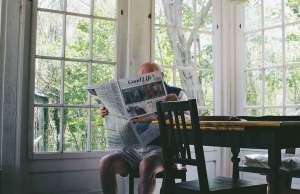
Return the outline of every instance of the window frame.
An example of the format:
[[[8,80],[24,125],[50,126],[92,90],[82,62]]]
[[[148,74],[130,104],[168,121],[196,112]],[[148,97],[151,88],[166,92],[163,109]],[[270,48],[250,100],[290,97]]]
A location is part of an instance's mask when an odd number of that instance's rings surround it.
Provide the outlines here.
[[[183,66],[179,66],[175,64],[160,64],[162,70],[167,69],[172,70],[172,84],[177,87],[176,80],[176,74],[178,70],[196,67],[198,71],[205,72],[212,72],[213,74],[212,86],[213,94],[212,98],[213,102],[212,106],[198,106],[198,109],[203,111],[207,110],[212,109],[212,115],[220,114],[221,110],[220,105],[221,98],[218,98],[218,95],[222,95],[218,88],[220,88],[220,80],[216,77],[220,73],[221,49],[221,14],[220,10],[222,9],[222,1],[216,0],[212,0],[212,27],[211,31],[205,30],[197,30],[197,33],[202,34],[210,35],[212,42],[212,57],[213,55],[212,69],[198,68],[196,63],[194,59],[192,60],[194,64],[192,66],[188,67]],[[155,46],[156,42],[155,37],[155,31],[157,26],[162,27],[167,27],[167,24],[164,25],[156,24],[155,5],[156,1],[160,0],[151,0],[152,4],[151,4],[153,16],[151,22],[151,28],[152,26],[151,33],[151,60],[155,62]],[[169,25],[173,28],[182,30],[191,32],[192,28],[187,28],[179,26],[175,26]]]
[[[109,150],[99,150],[91,151],[91,113],[93,108],[99,108],[99,105],[93,105],[91,96],[87,93],[87,104],[74,105],[64,104],[64,67],[66,62],[87,63],[88,81],[89,85],[92,80],[91,74],[92,72],[92,64],[103,65],[112,65],[115,69],[114,78],[116,78],[118,74],[118,66],[117,66],[119,54],[118,53],[119,49],[117,47],[119,40],[120,33],[119,26],[120,19],[119,4],[119,0],[116,0],[116,13],[115,18],[103,17],[94,15],[94,0],[90,0],[91,3],[90,14],[84,14],[67,11],[67,0],[63,0],[64,4],[63,10],[55,10],[38,7],[38,0],[33,0],[31,10],[31,28],[30,35],[31,39],[30,54],[31,52],[30,61],[31,62],[30,69],[30,80],[29,105],[30,109],[29,112],[28,154],[30,159],[64,159],[99,158]],[[65,57],[66,43],[66,20],[67,16],[74,16],[89,19],[89,32],[88,43],[93,42],[93,24],[94,19],[109,21],[115,21],[115,46],[114,61],[102,61],[93,59],[93,44],[89,44],[88,55],[88,59],[72,58]],[[34,137],[34,109],[42,107],[60,108],[60,143],[59,151],[55,152],[34,152],[34,147],[33,143]],[[61,81],[60,85],[61,87],[59,104],[34,104],[35,86],[35,63],[36,59],[54,60],[59,62],[61,66]],[[62,49],[61,47],[62,57],[42,56],[36,54],[36,49],[37,15],[39,11],[46,13],[51,13],[62,14],[63,19]],[[62,128],[62,125],[64,121],[63,112],[64,108],[76,108],[84,110],[88,112],[87,117],[88,118],[87,125],[87,134],[86,151],[64,151],[64,132]]]
[[[237,40],[243,41],[237,44],[237,48],[243,48],[241,49],[237,49],[238,56],[242,56],[242,59],[236,60],[243,64],[241,70],[237,71],[243,75],[243,83],[242,87],[237,89],[243,92],[241,101],[242,107],[239,111],[239,114],[244,114],[250,109],[254,109],[258,111],[261,111],[261,115],[265,115],[266,109],[271,108],[277,108],[281,115],[286,115],[288,108],[299,108],[300,104],[288,104],[287,99],[287,71],[296,66],[287,60],[286,51],[286,43],[287,45],[286,36],[287,35],[286,30],[287,28],[296,24],[300,26],[300,19],[290,22],[286,20],[286,0],[281,0],[280,15],[281,19],[280,24],[277,24],[269,26],[265,26],[265,21],[264,4],[265,0],[260,0],[260,9],[261,13],[260,18],[261,19],[260,28],[254,29],[247,31],[245,27],[246,19],[245,15],[246,11],[246,5],[241,6],[238,12],[239,16],[239,20],[237,24],[241,26],[240,32],[238,32],[239,36],[243,37]],[[265,32],[274,29],[280,30],[281,34],[281,48],[280,52],[282,55],[282,60],[280,64],[276,65],[265,65],[267,62],[265,58]],[[266,93],[266,71],[274,69],[275,71],[282,70],[282,82],[281,80],[282,87],[280,93],[282,96],[282,102],[280,102],[280,105],[268,105],[265,103]],[[258,34],[262,37],[262,44],[260,49],[262,53],[261,66],[246,68],[246,36],[250,34]],[[261,103],[256,105],[247,105],[247,86],[246,82],[247,76],[247,72],[252,72],[257,70],[262,76],[262,83],[260,86],[261,98]],[[295,63],[300,65],[300,61]]]

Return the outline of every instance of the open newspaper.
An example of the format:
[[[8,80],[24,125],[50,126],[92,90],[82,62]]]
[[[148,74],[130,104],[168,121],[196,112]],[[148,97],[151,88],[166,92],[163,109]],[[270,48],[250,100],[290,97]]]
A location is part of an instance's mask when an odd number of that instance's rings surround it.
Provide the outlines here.
[[[151,117],[156,111],[156,102],[163,100],[167,93],[161,72],[152,72],[154,73],[145,74],[138,77],[117,80],[102,84],[94,85],[89,85],[88,88],[89,93],[97,97],[99,103],[100,103],[108,109],[110,114],[108,118],[110,119],[109,125],[107,126],[111,132],[120,134],[123,145],[138,144],[146,145],[159,136],[159,130],[157,127],[150,124],[133,122],[132,120],[139,117]],[[120,140],[115,139],[116,145]]]

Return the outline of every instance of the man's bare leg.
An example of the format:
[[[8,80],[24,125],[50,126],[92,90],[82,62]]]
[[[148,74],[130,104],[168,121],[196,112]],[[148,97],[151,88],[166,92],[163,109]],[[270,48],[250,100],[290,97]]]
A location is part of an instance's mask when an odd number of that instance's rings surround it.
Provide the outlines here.
[[[139,185],[139,194],[152,194],[154,190],[155,186],[155,178],[157,174],[158,173],[162,171],[163,171],[163,167],[161,155],[153,155],[145,159],[140,162],[139,171],[140,176]]]
[[[103,194],[117,194],[117,190],[116,175],[117,174],[125,175],[129,173],[129,166],[127,162],[125,161],[120,153],[113,153],[105,156],[101,159],[99,164],[100,166],[100,177],[103,190]]]

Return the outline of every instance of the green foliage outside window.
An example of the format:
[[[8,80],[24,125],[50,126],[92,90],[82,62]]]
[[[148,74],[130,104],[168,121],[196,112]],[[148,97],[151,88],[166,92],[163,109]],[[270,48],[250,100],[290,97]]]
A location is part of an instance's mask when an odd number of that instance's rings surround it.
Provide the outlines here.
[[[62,130],[64,131],[63,147],[65,152],[86,151],[90,145],[90,150],[102,150],[107,148],[106,133],[103,124],[103,120],[100,116],[98,106],[94,99],[87,92],[85,88],[90,83],[103,83],[113,79],[115,74],[115,67],[113,64],[115,60],[115,30],[116,32],[115,20],[112,18],[114,11],[107,11],[114,9],[113,1],[107,0],[95,1],[94,15],[106,17],[110,17],[112,19],[91,19],[84,17],[66,15],[66,38],[65,42],[66,46],[64,51],[63,44],[63,14],[39,11],[37,15],[37,24],[36,53],[38,56],[55,57],[63,57],[63,52],[67,58],[82,60],[92,59],[95,61],[104,61],[108,62],[107,64],[101,63],[94,63],[74,61],[70,60],[62,61],[58,59],[42,59],[37,57],[35,64],[35,103],[44,107],[36,107],[34,114],[34,152],[57,152],[61,149],[60,144],[60,138]],[[89,14],[90,6],[86,0],[81,0],[76,8],[76,3],[68,4],[67,11]],[[38,5],[43,8],[58,10],[63,10],[63,1],[59,0],[39,0]],[[90,141],[88,141],[88,129],[90,125]],[[93,21],[93,31],[91,32],[91,21]],[[92,33],[92,43],[89,34]],[[64,108],[59,107],[63,102]],[[63,116],[63,123],[61,123],[61,116]],[[62,100],[62,91],[64,91]],[[102,8],[107,5],[106,9]]]

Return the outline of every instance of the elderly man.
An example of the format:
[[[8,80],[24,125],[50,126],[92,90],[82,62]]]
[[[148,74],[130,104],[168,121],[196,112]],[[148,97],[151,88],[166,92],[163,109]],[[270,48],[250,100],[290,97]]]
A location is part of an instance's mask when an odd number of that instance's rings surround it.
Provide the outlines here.
[[[139,194],[149,194],[153,193],[155,186],[155,180],[156,174],[163,170],[162,160],[162,156],[160,147],[156,145],[149,145],[143,148],[137,145],[129,145],[131,146],[126,146],[121,150],[111,153],[103,157],[100,161],[100,174],[102,186],[104,194],[117,194],[116,179],[116,174],[120,174],[122,176],[127,176],[130,171],[139,171],[140,178],[139,185]],[[170,85],[165,84],[167,93],[165,100],[172,101],[178,100],[180,101],[187,100],[187,97],[183,90],[179,88],[168,86]],[[161,71],[160,67],[157,64],[148,62],[141,65],[138,71],[138,75],[150,73],[156,71]],[[101,116],[104,117],[110,113],[105,107],[101,109]],[[140,160],[134,159],[127,154],[133,152],[139,155]]]

